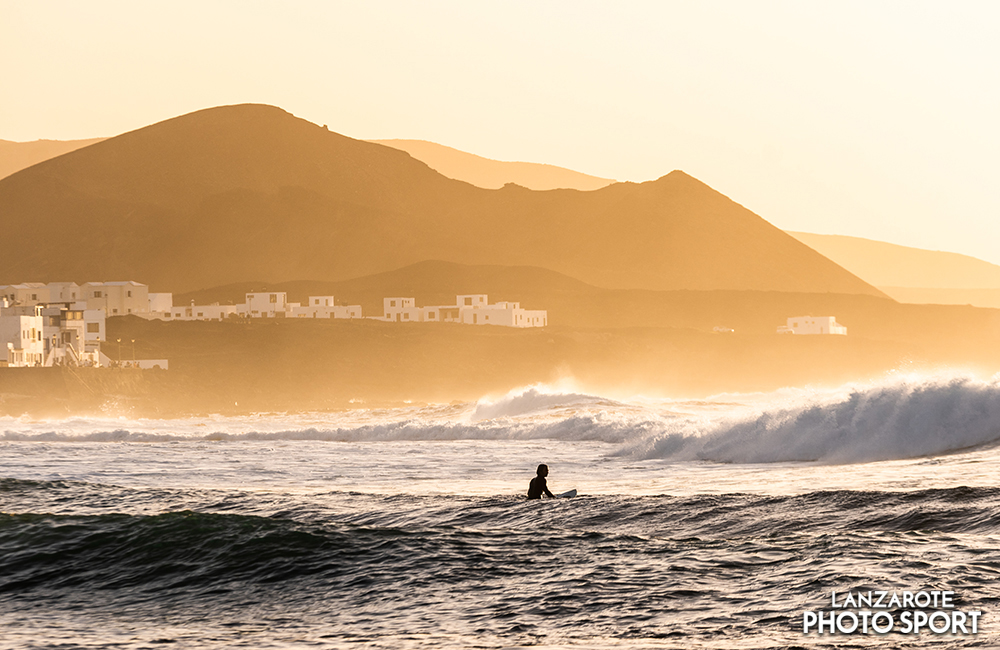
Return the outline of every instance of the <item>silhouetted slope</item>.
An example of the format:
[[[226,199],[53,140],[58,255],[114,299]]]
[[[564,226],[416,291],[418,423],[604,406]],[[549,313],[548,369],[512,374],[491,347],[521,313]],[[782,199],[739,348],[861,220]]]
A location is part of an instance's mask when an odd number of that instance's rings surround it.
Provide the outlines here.
[[[920,249],[856,237],[789,232],[794,237],[875,286],[929,289],[1000,289],[1000,266],[969,256],[956,253]]]
[[[0,179],[10,175],[20,170],[71,151],[102,141],[104,138],[65,141],[51,140],[41,140],[26,142],[15,142],[0,140]]]
[[[564,190],[537,192],[512,185],[490,191],[444,177],[402,151],[337,135],[271,106],[243,105],[208,109],[152,125],[49,160],[0,180],[0,211],[26,245],[8,247],[0,261],[0,282],[131,278],[150,283],[155,290],[183,291],[257,278],[273,282],[301,279],[334,280],[376,273],[433,258],[461,263],[546,267],[601,287],[664,289],[738,289],[850,293],[880,295],[878,291],[749,211],[680,171],[644,184],[617,184],[591,192]]]
[[[616,181],[585,174],[553,165],[537,163],[497,161],[428,141],[420,140],[393,139],[369,141],[405,151],[443,175],[453,179],[464,181],[485,189],[498,189],[510,182],[533,190],[572,189],[587,191],[607,186]]]

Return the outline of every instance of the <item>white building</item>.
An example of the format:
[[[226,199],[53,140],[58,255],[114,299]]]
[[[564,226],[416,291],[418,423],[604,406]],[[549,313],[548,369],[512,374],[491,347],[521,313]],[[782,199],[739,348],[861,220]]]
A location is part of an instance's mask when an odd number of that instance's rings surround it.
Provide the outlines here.
[[[350,319],[362,317],[361,305],[354,305],[348,306],[335,304],[334,296],[309,296],[307,304],[303,306],[296,303],[290,303],[289,316],[297,318],[321,318]]]
[[[255,292],[246,294],[246,300],[241,311],[241,315],[254,318],[259,317],[265,317],[269,318],[286,316],[287,296],[286,292]]]
[[[33,306],[40,303],[48,302],[49,291],[45,283],[29,282],[19,284],[0,286],[0,299],[6,299],[8,306]]]
[[[114,316],[144,313],[149,311],[149,301],[147,285],[132,281],[117,281],[113,282],[87,282],[81,288],[88,309],[103,309],[108,316]]]
[[[47,284],[48,294],[47,303],[74,303],[82,299],[82,291],[79,285],[74,282],[51,282]]]
[[[238,315],[240,306],[232,305],[222,305],[215,303],[208,305],[197,305],[193,304],[185,307],[172,306],[167,312],[158,311],[150,313],[148,317],[166,320],[179,320],[183,321],[202,320],[224,320],[232,316]]]
[[[73,307],[62,307],[58,306],[38,307],[43,318],[45,366],[62,365],[85,366],[100,366],[99,357],[101,343],[106,342],[106,315],[102,309],[82,309],[84,303],[80,302]]]
[[[462,314],[464,319],[471,315],[471,322],[462,320],[470,324],[479,324],[498,325],[510,327],[543,327],[547,325],[547,310],[526,310],[521,308],[519,303],[513,302],[499,302],[495,304],[472,310],[463,310]]]
[[[779,326],[776,333],[783,334],[814,335],[847,335],[847,328],[837,323],[835,317],[831,316],[816,317],[812,316],[788,317],[786,326]]]
[[[88,282],[81,286],[74,282],[51,282],[47,284],[31,282],[14,285],[0,286],[0,299],[6,299],[8,306],[25,307],[60,304],[66,307],[75,306],[79,302],[85,303],[85,309],[103,309],[108,316],[132,314],[142,314],[152,311],[167,311],[172,305],[172,295],[168,293],[150,294],[147,285],[133,281],[117,281],[115,282]]]
[[[176,320],[188,321],[195,320],[223,320],[235,316],[250,318],[330,318],[347,319],[363,317],[361,305],[336,305],[333,296],[310,296],[305,307],[299,303],[288,302],[286,292],[252,292],[245,294],[245,303],[234,305],[224,305],[217,303],[206,305],[172,306],[172,294],[149,294],[150,312],[139,315],[149,319]]]
[[[0,362],[9,367],[35,367],[44,365],[44,345],[43,318],[36,310],[29,314],[21,313],[20,309],[0,309]]]
[[[148,311],[165,313],[170,311],[173,306],[172,297],[172,293],[148,293]]]
[[[494,325],[510,327],[547,327],[547,310],[526,310],[521,308],[519,303],[511,302],[500,302],[490,306],[487,294],[468,294],[457,296],[455,305],[416,307],[414,298],[404,297],[392,297],[384,299],[384,315],[380,320],[392,322],[454,322],[473,325]]]
[[[382,320],[394,322],[419,322],[423,320],[423,309],[415,307],[415,298],[399,297],[383,298],[384,310]]]

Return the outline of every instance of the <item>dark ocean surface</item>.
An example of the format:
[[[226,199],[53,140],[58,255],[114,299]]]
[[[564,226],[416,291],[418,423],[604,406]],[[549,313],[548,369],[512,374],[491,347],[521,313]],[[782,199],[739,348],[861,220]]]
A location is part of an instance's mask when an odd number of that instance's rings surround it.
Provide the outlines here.
[[[956,444],[937,453],[836,463],[793,459],[739,462],[676,454],[674,422],[699,423],[728,444],[697,447],[735,453],[735,439],[752,454],[762,454],[770,431],[788,435],[788,419],[766,410],[768,425],[746,433],[763,416],[744,402],[720,401],[682,405],[586,402],[573,393],[533,411],[441,425],[455,414],[369,413],[371,421],[316,424],[277,414],[245,422],[66,421],[45,423],[7,420],[0,427],[0,644],[1,648],[503,648],[507,647],[650,648],[1000,647],[996,613],[1000,593],[1000,455],[993,439],[967,446],[968,430],[955,434]],[[871,591],[955,591],[956,611],[982,611],[977,635],[803,635],[803,611],[829,610],[830,593]],[[553,490],[579,488],[578,498],[530,501],[521,497],[537,462],[549,461]],[[617,434],[554,436],[560,423],[577,433],[585,419],[617,430]],[[792,419],[828,407],[832,423],[843,427],[844,400],[817,406],[815,398]],[[391,425],[405,420],[408,434],[394,440],[357,431]],[[969,415],[980,436],[993,412],[973,400]],[[648,432],[649,440],[621,433],[624,426]],[[917,436],[910,445],[923,451],[930,442]]]

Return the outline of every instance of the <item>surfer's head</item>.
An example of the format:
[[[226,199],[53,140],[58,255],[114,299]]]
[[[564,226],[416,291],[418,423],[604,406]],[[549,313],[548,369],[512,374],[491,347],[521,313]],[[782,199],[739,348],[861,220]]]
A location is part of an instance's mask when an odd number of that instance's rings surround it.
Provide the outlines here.
[[[541,464],[537,467],[536,474],[539,476],[545,477],[548,473],[548,468],[546,464]]]

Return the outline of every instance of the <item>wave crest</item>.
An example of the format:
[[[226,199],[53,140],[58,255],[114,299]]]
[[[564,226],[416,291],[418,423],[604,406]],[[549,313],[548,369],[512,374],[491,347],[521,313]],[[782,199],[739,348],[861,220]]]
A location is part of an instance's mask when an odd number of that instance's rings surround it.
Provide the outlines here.
[[[957,378],[949,380],[907,380],[855,390],[840,399],[808,400],[802,404],[758,412],[749,417],[724,419],[698,431],[698,422],[686,420],[662,433],[631,444],[622,451],[639,457],[743,463],[814,461],[833,463],[852,463],[939,455],[1000,441],[1000,386],[996,381],[984,382],[968,378]]]

